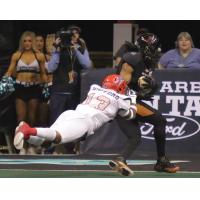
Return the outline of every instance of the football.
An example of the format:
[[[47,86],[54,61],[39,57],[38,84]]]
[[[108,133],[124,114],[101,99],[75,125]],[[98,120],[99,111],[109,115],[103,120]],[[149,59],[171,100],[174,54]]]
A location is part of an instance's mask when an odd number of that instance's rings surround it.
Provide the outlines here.
[[[138,80],[138,85],[140,89],[144,89],[148,88],[149,83],[145,80],[145,76],[141,76]]]

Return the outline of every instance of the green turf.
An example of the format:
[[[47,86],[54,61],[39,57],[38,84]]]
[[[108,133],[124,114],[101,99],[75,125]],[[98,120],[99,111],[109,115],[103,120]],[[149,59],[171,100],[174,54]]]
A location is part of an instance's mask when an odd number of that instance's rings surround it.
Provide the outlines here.
[[[166,173],[148,172],[135,172],[134,176],[126,177],[122,176],[119,174],[114,172],[100,171],[91,172],[85,171],[86,172],[81,172],[75,171],[77,172],[63,171],[35,171],[13,170],[0,170],[0,178],[200,178],[200,173],[182,173],[170,174]]]

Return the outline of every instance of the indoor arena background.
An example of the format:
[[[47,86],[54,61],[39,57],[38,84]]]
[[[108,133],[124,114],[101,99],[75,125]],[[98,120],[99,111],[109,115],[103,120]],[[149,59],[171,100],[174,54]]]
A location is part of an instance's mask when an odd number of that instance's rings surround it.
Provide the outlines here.
[[[167,138],[167,143],[166,148],[167,154],[173,163],[177,163],[181,167],[181,171],[175,174],[158,173],[153,171],[153,167],[156,162],[156,153],[155,144],[150,125],[141,125],[142,135],[142,141],[139,147],[132,155],[128,162],[135,173],[131,178],[146,177],[168,177],[173,178],[180,177],[191,178],[200,177],[200,158],[199,160],[200,147],[200,78],[199,74],[200,70],[176,69],[170,70],[155,70],[154,75],[160,86],[159,90],[150,105],[158,109],[167,118],[167,126],[166,130]],[[95,135],[88,138],[87,141],[81,143],[81,155],[17,155],[13,150],[11,136],[15,127],[12,125],[15,118],[13,99],[12,95],[0,98],[0,136],[1,140],[0,171],[0,177],[28,177],[32,178],[41,177],[104,177],[113,178],[122,176],[115,172],[111,171],[108,165],[109,160],[122,150],[127,140],[114,120],[100,129]],[[91,50],[91,56],[94,61],[94,69],[82,72],[81,83],[81,98],[84,99],[91,84],[95,83],[100,84],[104,76],[113,73],[112,62],[113,22],[108,21],[104,28],[103,21],[99,22],[90,22],[74,22],[77,24],[90,31],[88,35],[84,29],[83,33]],[[0,59],[1,66],[0,71],[1,78],[8,66],[11,52],[16,48],[19,35],[26,29],[32,29],[37,28],[45,32],[44,23],[37,26],[37,22],[32,22],[32,25],[24,22],[11,22],[6,30],[6,21],[1,24],[3,36],[7,32],[7,37],[11,39],[2,52]],[[178,25],[175,33],[169,33],[171,42],[169,46],[163,31],[158,33],[162,41],[165,51],[172,47],[176,38],[177,33],[186,29],[192,32],[196,41],[198,33],[194,31],[193,26],[189,26],[185,23],[176,21]],[[96,42],[92,36],[92,32],[97,26],[102,35],[98,34],[97,48],[92,44]],[[149,25],[154,32],[158,32],[157,26],[151,21]],[[63,21],[54,28],[56,29],[48,28],[48,31],[55,31],[67,21]],[[146,21],[136,22],[141,26],[149,26]],[[102,42],[102,37],[105,38],[105,48]],[[49,21],[47,27],[52,27]],[[165,26],[170,25],[167,21]]]

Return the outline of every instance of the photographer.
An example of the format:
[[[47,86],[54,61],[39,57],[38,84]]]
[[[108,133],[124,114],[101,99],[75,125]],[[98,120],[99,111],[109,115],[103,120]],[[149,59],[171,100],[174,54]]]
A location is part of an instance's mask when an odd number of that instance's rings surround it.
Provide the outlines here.
[[[53,73],[53,82],[50,100],[50,124],[52,124],[63,111],[70,109],[75,109],[77,105],[80,101],[80,74],[82,69],[86,69],[91,68],[92,65],[86,45],[83,39],[80,38],[80,34],[81,30],[78,26],[71,26],[66,30],[61,29],[57,34],[54,45],[56,49],[52,54],[52,56],[48,64],[48,71]]]

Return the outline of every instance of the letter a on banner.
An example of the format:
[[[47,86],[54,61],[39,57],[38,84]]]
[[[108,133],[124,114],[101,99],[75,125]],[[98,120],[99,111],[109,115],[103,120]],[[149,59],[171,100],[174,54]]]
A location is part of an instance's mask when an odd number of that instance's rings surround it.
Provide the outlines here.
[[[162,81],[162,88],[160,90],[161,93],[166,93],[164,92],[173,93],[173,90],[171,84],[173,83],[170,81]]]

